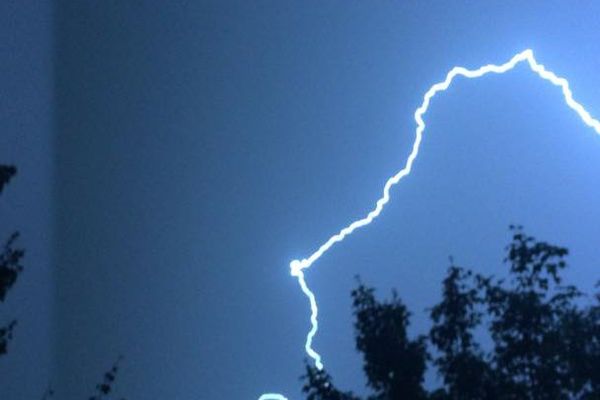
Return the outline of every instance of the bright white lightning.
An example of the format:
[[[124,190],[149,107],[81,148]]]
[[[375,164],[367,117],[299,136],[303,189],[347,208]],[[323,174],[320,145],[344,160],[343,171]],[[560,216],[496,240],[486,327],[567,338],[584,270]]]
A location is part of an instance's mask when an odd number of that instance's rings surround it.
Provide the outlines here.
[[[363,218],[354,221],[332,236],[307,258],[291,261],[290,266],[292,276],[296,277],[302,291],[309,300],[311,311],[311,328],[306,337],[305,348],[306,352],[314,361],[315,365],[320,371],[323,367],[320,354],[313,349],[312,343],[318,329],[318,308],[315,296],[306,283],[304,276],[304,270],[309,268],[335,244],[342,241],[357,229],[369,224],[380,215],[384,207],[390,201],[390,189],[402,179],[410,174],[414,162],[418,155],[425,126],[423,118],[429,107],[431,99],[438,93],[447,90],[455,77],[478,78],[489,73],[501,74],[513,69],[519,62],[526,61],[533,72],[543,79],[561,88],[564,99],[567,105],[576,112],[585,124],[594,129],[596,133],[600,135],[600,121],[594,118],[590,114],[581,104],[574,100],[567,80],[553,73],[537,62],[530,48],[515,55],[507,62],[501,65],[489,64],[474,70],[470,70],[463,67],[454,67],[448,73],[444,81],[435,84],[425,93],[422,104],[415,110],[414,117],[417,124],[415,140],[404,167],[386,181],[382,196],[378,199],[374,208]],[[284,396],[277,394],[264,394],[258,400],[287,400]]]
[[[274,393],[268,393],[260,396],[258,400],[288,400],[287,398],[280,394]]]

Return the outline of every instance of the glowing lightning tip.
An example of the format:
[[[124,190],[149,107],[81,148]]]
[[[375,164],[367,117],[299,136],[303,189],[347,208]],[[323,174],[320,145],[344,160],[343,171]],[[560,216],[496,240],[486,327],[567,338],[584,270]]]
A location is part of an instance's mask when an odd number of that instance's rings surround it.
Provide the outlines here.
[[[299,260],[295,259],[290,262],[290,272],[292,276],[298,276],[300,272],[302,269],[302,262]]]

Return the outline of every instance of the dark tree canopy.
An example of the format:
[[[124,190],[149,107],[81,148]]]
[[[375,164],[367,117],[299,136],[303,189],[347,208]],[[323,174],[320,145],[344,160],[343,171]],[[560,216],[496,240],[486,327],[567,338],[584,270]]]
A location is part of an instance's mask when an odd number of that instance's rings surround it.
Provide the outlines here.
[[[540,241],[524,233],[521,227],[511,226],[512,240],[506,248],[505,263],[508,267],[508,276],[502,279],[478,274],[454,264],[453,259],[443,282],[441,300],[428,311],[432,324],[428,334],[411,339],[406,335],[411,314],[394,291],[390,301],[376,300],[373,289],[361,283],[352,292],[356,348],[362,355],[367,384],[372,393],[367,400],[433,399],[441,400],[494,399],[530,399],[535,400],[600,399],[600,292],[591,301],[574,286],[562,284],[561,273],[566,267],[567,249]],[[308,400],[360,400],[359,396],[336,389],[328,373],[307,365],[303,388]],[[422,383],[428,365],[442,377],[443,386],[434,390],[426,390]],[[486,329],[493,342],[485,349],[477,340]]]
[[[21,260],[24,255],[24,250],[15,247],[15,243],[19,237],[19,232],[13,232],[6,241],[0,253],[0,303],[5,302],[7,294],[17,280],[18,275],[22,272],[23,268],[21,264]],[[12,339],[13,333],[17,320],[12,320],[7,323],[0,322],[0,356],[5,355],[8,349],[8,342]],[[6,186],[16,173],[16,168],[13,166],[0,165],[0,194],[4,190]]]
[[[478,277],[470,271],[451,264],[447,275],[442,284],[442,300],[430,310],[430,316],[433,323],[429,333],[430,344],[439,352],[439,356],[433,359],[433,364],[438,370],[444,381],[445,388],[436,393],[440,398],[463,399],[471,399],[494,398],[494,378],[492,368],[488,363],[484,353],[474,337],[474,329],[482,323],[483,313],[480,306],[482,301],[481,293],[478,289]]]
[[[352,293],[355,320],[356,344],[357,349],[362,353],[364,361],[364,370],[367,377],[368,386],[374,390],[376,399],[399,398],[421,399],[425,397],[425,393],[422,387],[424,373],[426,369],[427,354],[426,349],[426,338],[422,336],[412,340],[408,338],[406,330],[409,324],[410,313],[394,291],[390,302],[378,302],[375,298],[373,289],[365,286],[361,283]]]
[[[17,171],[16,167],[12,166],[4,165],[0,165],[0,192],[1,194],[4,189],[4,188],[9,182],[16,173]]]

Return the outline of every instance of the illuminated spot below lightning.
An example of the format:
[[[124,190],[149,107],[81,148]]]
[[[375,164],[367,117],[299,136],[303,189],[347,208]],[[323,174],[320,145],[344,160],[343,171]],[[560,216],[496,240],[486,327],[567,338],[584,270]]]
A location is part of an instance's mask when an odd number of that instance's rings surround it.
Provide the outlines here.
[[[311,311],[311,328],[306,337],[305,348],[306,353],[314,360],[314,364],[319,370],[324,369],[320,354],[313,349],[312,343],[318,329],[318,308],[315,296],[306,283],[304,276],[304,270],[309,268],[336,243],[342,241],[357,229],[369,224],[380,215],[384,207],[390,200],[390,189],[402,179],[411,173],[413,163],[418,155],[425,124],[422,118],[428,109],[432,98],[439,92],[446,91],[456,76],[463,76],[467,78],[477,78],[490,73],[502,74],[512,69],[520,62],[526,61],[533,72],[543,79],[561,88],[566,104],[577,113],[583,122],[600,134],[600,122],[591,116],[580,103],[574,100],[567,80],[553,73],[537,62],[530,48],[515,55],[506,63],[499,65],[489,64],[474,70],[470,70],[463,67],[454,67],[448,73],[444,81],[434,84],[425,94],[422,103],[413,114],[417,124],[416,135],[412,148],[404,167],[386,181],[381,198],[377,200],[375,207],[364,218],[354,221],[332,236],[307,258],[291,261],[290,266],[292,276],[296,277],[302,291],[309,300]],[[261,395],[260,400],[287,400],[283,395],[272,393]]]
[[[260,396],[258,400],[288,400],[287,398],[280,394],[268,393],[269,394],[264,394]]]

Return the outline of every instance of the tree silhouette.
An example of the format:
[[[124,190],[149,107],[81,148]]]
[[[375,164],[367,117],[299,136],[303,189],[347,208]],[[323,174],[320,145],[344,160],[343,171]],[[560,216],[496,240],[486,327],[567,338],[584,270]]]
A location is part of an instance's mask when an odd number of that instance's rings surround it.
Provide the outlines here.
[[[447,275],[442,284],[442,301],[430,310],[430,316],[433,323],[429,334],[430,342],[439,354],[433,361],[444,381],[445,390],[438,390],[436,396],[441,398],[460,399],[473,399],[494,398],[496,393],[495,386],[495,377],[492,369],[486,360],[484,353],[474,337],[474,329],[481,324],[483,315],[481,308],[482,298],[479,288],[480,277],[474,275],[471,271],[455,266],[451,258],[451,265]]]
[[[512,240],[506,248],[505,263],[508,267],[508,277],[503,279],[481,275],[455,265],[453,259],[443,282],[441,301],[428,310],[432,323],[429,333],[410,340],[407,335],[410,313],[394,291],[389,302],[375,299],[374,290],[360,282],[352,294],[356,347],[363,357],[363,365],[368,387],[373,391],[368,400],[429,399],[433,400],[510,399],[554,400],[559,399],[600,399],[600,292],[587,307],[581,306],[585,297],[574,285],[562,285],[561,273],[567,266],[568,249],[539,241],[524,233],[520,226],[511,226]],[[307,364],[303,388],[308,400],[359,400],[353,393],[339,391],[333,384],[331,376],[325,371],[319,371]],[[443,386],[429,391],[424,388],[423,380],[428,360],[442,378]],[[484,329],[489,333],[493,344],[484,349],[477,339],[477,332]]]
[[[0,304],[5,301],[8,293],[16,282],[23,269],[21,261],[25,253],[23,249],[17,247],[16,243],[19,238],[19,232],[15,230],[6,241],[0,253]],[[107,399],[112,390],[122,357],[119,357],[110,370],[103,375],[103,381],[96,386],[96,393],[88,399],[95,400]],[[14,329],[17,323],[15,318],[4,325],[0,325],[0,356],[6,355],[8,350],[8,345],[13,336]],[[17,172],[16,166],[0,165],[0,195]],[[42,400],[51,399],[55,393],[51,387],[48,387],[42,396]]]
[[[5,243],[0,254],[0,302],[4,303],[8,292],[13,286],[22,270],[21,260],[24,255],[24,250],[15,247],[15,243],[19,237],[19,232],[13,232]],[[12,320],[4,325],[0,325],[0,356],[6,355],[8,349],[8,342],[12,339],[14,329],[18,320]],[[14,166],[0,165],[0,194],[12,178],[13,178],[17,171]]]
[[[114,390],[114,385],[116,380],[117,374],[120,368],[119,364],[123,358],[121,355],[113,364],[110,369],[103,374],[102,381],[96,385],[94,394],[88,397],[88,400],[103,400],[101,399],[110,400],[110,395]],[[54,397],[55,393],[54,389],[50,385],[42,395],[42,400],[50,400]],[[119,400],[127,400],[123,397],[120,397]]]
[[[486,295],[485,303],[491,316],[490,332],[494,341],[493,361],[504,391],[503,396],[516,395],[521,398],[536,399],[553,399],[568,398],[569,394],[577,394],[582,387],[583,380],[574,379],[577,367],[569,362],[570,354],[579,349],[568,347],[570,336],[574,333],[577,339],[584,339],[583,331],[571,329],[583,321],[573,300],[581,295],[574,286],[561,286],[560,271],[566,267],[565,257],[568,253],[567,249],[540,242],[526,235],[517,226],[514,230],[513,241],[507,248],[508,254],[506,260],[510,267],[511,285],[504,285],[504,281],[494,282],[487,278],[483,283]],[[579,356],[585,356],[585,352],[581,352]]]
[[[119,364],[124,357],[120,356],[108,371],[104,373],[102,382],[96,385],[96,393],[88,398],[91,400],[97,400],[108,399],[108,397],[114,389],[113,387],[119,370]],[[120,400],[125,400],[124,398],[120,398]]]
[[[378,302],[374,295],[374,289],[368,288],[359,281],[359,287],[352,291],[353,304],[355,320],[356,344],[357,349],[363,354],[364,364],[364,370],[367,377],[368,386],[375,390],[375,399],[399,398],[422,399],[426,396],[422,386],[427,359],[426,344],[426,338],[421,336],[413,340],[409,339],[406,331],[409,324],[410,313],[394,291],[391,301]]]
[[[301,377],[306,380],[306,382],[303,388],[303,392],[307,394],[307,400],[359,400],[359,398],[353,395],[352,392],[342,392],[335,388],[329,375],[323,370],[319,370],[307,364],[305,366],[306,370],[306,374]]]

